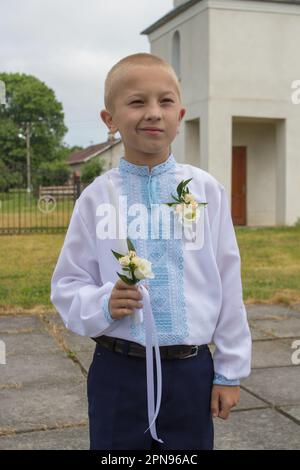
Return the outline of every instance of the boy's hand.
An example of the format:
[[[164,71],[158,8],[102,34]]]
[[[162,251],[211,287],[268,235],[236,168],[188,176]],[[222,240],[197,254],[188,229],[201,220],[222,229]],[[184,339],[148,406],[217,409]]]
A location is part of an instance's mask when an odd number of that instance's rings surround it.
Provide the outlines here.
[[[223,419],[227,419],[229,415],[230,411],[232,407],[236,406],[239,401],[240,397],[240,386],[217,385],[213,385],[211,397],[211,412],[213,417],[219,417]]]
[[[111,316],[115,319],[122,319],[124,316],[133,314],[135,308],[142,308],[143,304],[139,301],[142,299],[142,294],[138,289],[138,285],[129,285],[124,282],[120,278],[116,283],[112,290],[108,305]]]

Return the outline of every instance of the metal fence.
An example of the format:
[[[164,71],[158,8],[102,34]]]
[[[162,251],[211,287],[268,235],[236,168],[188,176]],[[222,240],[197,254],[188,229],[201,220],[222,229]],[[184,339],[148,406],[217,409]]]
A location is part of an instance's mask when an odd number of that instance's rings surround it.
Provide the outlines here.
[[[25,189],[21,188],[12,188],[4,190],[0,186],[0,235],[44,232],[49,233],[58,232],[62,232],[67,229],[74,206],[76,200],[79,196],[84,187],[79,177],[75,177],[74,183],[58,186],[40,186],[29,192]]]

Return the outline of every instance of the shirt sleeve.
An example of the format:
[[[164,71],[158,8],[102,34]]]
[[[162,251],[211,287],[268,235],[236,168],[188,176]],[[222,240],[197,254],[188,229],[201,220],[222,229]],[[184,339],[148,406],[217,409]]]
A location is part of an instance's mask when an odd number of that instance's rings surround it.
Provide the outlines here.
[[[220,209],[218,219],[219,226],[217,231],[218,235],[216,258],[217,265],[220,275],[222,287],[222,300],[220,312],[218,320],[213,337],[213,341],[216,347],[213,356],[215,373],[225,377],[229,380],[241,379],[250,375],[251,367],[251,350],[252,344],[250,331],[247,319],[247,315],[243,300],[241,276],[241,261],[225,188],[222,185],[221,192]]]
[[[111,324],[114,320],[108,314],[108,305],[106,310],[104,304],[108,302],[109,297],[114,286],[113,282],[102,283],[97,255],[96,237],[90,233],[82,216],[79,210],[78,200],[75,205],[65,240],[54,271],[51,282],[51,301],[61,316],[66,327],[72,331],[83,336],[95,337],[101,335]]]
[[[213,384],[220,385],[232,386],[236,386],[240,385],[240,380],[238,379],[227,379],[225,376],[215,373],[214,376]]]

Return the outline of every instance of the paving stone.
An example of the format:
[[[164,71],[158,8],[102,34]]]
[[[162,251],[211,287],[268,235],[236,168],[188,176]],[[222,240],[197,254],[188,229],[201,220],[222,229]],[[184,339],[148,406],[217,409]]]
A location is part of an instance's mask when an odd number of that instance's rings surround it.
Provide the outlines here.
[[[300,312],[294,309],[280,305],[271,305],[255,304],[253,305],[245,305],[247,313],[248,320],[260,320],[265,319],[282,318],[289,318],[293,317],[296,318],[300,318]]]
[[[300,315],[300,303],[295,302],[291,307],[291,309]]]
[[[22,356],[24,354],[32,355],[37,354],[41,355],[46,354],[57,353],[61,351],[61,349],[56,342],[48,333],[44,332],[39,333],[33,332],[35,333],[4,334],[1,334],[0,337],[5,343],[6,347],[6,354],[7,358],[12,355],[18,354]]]
[[[287,406],[285,407],[280,407],[283,411],[287,413],[292,417],[298,421],[300,425],[300,406]]]
[[[291,348],[292,340],[279,340],[275,340],[263,341],[254,341],[252,349],[252,368],[271,367],[283,366],[288,365],[292,365],[291,357],[294,350]]]
[[[38,353],[35,355],[25,355],[8,356],[6,365],[0,365],[0,384],[19,383],[23,384],[34,383],[46,383],[71,382],[69,381],[80,382],[83,378],[82,373],[78,365],[77,365],[63,353],[59,354],[54,353],[46,355],[41,355]]]
[[[243,380],[243,387],[248,390],[254,393],[259,397],[274,405],[280,406],[291,405],[300,405],[300,370],[299,366],[291,366],[289,367],[282,367],[258,369],[254,369],[249,377]]]
[[[81,351],[89,352],[93,352],[95,348],[95,344],[97,344],[90,338],[75,334],[65,329],[63,332],[63,336],[67,345],[69,349],[76,353],[76,352]]]
[[[264,409],[262,410],[256,410],[231,413],[227,420],[222,420],[218,418],[214,419],[215,427],[215,450],[274,450],[281,449],[285,450],[300,449],[300,426],[276,411],[271,409]]]
[[[76,354],[76,356],[81,364],[87,373],[93,358],[93,351],[89,352],[79,351]]]
[[[74,424],[87,423],[88,417],[88,411],[86,393],[86,383],[81,383],[77,384],[71,383],[62,383],[53,385],[37,384],[33,386],[25,386],[19,389],[9,389],[0,391],[1,417],[0,428],[12,431],[25,431],[51,427],[57,427],[68,424]]]
[[[53,315],[46,318],[48,320],[60,327],[61,329],[65,329],[67,330],[60,315],[57,313]]]
[[[87,425],[80,427],[34,432],[29,432],[8,436],[0,437],[0,449],[5,450],[89,450],[89,433]]]
[[[260,330],[266,333],[266,334],[270,334],[276,337],[282,338],[286,337],[299,338],[300,340],[300,318],[296,318],[292,317],[287,319],[283,318],[279,319],[267,320],[251,320],[251,326]]]
[[[4,333],[16,333],[19,331],[27,330],[28,332],[33,331],[44,331],[44,326],[42,320],[37,316],[18,316],[14,315],[8,316],[0,316],[0,337]]]
[[[265,408],[269,406],[263,401],[255,397],[250,393],[249,393],[241,388],[241,391],[240,400],[238,404],[232,411],[234,412],[238,410],[244,410],[256,408]],[[242,381],[241,384],[242,386]]]
[[[267,332],[261,331],[257,327],[253,327],[250,322],[249,324],[251,332],[252,341],[268,340],[274,336],[266,333]]]

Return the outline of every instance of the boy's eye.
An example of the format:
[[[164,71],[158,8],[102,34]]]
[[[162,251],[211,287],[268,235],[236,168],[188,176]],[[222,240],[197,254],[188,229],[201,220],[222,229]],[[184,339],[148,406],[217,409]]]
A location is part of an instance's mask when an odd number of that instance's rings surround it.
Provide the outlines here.
[[[130,103],[131,104],[143,104],[143,101],[139,100],[135,100]],[[162,102],[169,102],[173,103],[174,101],[172,99],[168,98],[167,99],[163,99]]]

